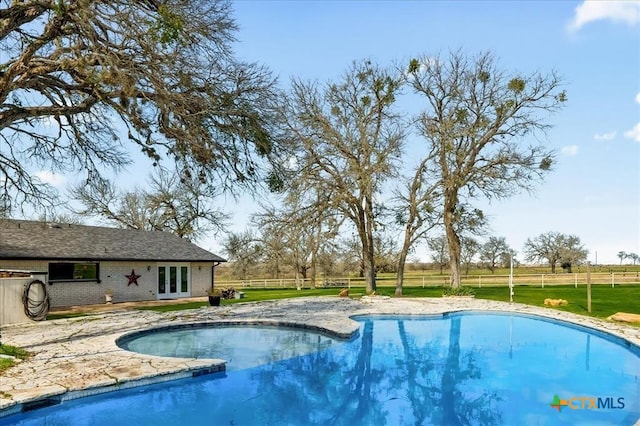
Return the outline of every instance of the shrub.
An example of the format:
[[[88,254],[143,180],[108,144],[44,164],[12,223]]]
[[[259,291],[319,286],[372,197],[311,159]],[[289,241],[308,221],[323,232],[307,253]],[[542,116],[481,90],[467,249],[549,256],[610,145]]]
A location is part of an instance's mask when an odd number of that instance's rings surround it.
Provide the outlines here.
[[[230,288],[223,289],[221,293],[223,299],[233,299],[235,296],[235,289],[232,287],[228,287]]]
[[[472,288],[463,286],[458,288],[450,287],[445,288],[443,292],[443,296],[474,296],[475,294],[474,290]]]

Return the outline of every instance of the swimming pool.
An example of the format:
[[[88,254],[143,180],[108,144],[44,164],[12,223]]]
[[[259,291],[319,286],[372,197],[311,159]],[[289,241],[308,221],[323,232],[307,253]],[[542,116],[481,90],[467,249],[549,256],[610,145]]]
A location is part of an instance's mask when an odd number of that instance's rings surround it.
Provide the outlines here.
[[[117,345],[125,350],[152,355],[186,358],[205,358],[226,360],[226,371],[245,369],[323,350],[334,344],[338,344],[343,341],[318,332],[297,327],[279,327],[259,325],[238,325],[192,324],[187,326],[174,326],[133,333],[118,339]]]
[[[192,425],[229,424],[241,425],[322,424],[352,425],[455,424],[632,424],[640,418],[640,349],[625,342],[585,328],[518,315],[475,313],[456,313],[433,317],[357,317],[361,324],[358,337],[347,341],[338,341],[312,352],[244,369],[122,391],[65,402],[56,406],[4,418],[1,424],[111,425],[115,424]]]

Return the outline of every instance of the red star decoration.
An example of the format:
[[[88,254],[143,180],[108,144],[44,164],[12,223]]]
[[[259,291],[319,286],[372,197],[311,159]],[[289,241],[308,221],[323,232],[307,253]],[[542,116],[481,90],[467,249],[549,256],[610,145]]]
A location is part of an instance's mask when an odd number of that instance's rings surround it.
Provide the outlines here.
[[[125,275],[126,278],[128,278],[128,282],[127,286],[128,286],[134,283],[137,287],[138,285],[137,279],[141,277],[141,275],[139,275],[135,274],[135,272],[133,268],[130,275]]]

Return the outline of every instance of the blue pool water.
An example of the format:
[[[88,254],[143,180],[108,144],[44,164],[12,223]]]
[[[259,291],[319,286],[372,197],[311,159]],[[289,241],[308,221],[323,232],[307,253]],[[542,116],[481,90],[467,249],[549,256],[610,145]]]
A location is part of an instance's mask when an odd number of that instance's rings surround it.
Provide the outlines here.
[[[342,341],[325,335],[296,328],[288,327],[258,326],[205,326],[175,327],[157,331],[135,333],[130,336],[126,336],[117,342],[120,347],[127,350],[152,355],[173,357],[221,359],[225,360],[227,371],[249,368],[326,349],[332,345],[342,343]]]
[[[461,313],[435,317],[361,317],[360,335],[348,341],[335,340],[311,352],[243,369],[121,391],[65,402],[55,406],[0,419],[0,424],[41,425],[338,425],[454,425],[459,424],[536,425],[633,425],[640,417],[640,349],[596,332],[524,316],[471,313]],[[556,396],[567,404],[552,408]]]

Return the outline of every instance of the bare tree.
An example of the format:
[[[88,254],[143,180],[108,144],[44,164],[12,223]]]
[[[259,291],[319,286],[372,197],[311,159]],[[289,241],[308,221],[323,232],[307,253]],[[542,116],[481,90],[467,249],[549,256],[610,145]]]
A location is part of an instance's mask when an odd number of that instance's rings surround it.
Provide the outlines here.
[[[617,253],[617,256],[620,260],[620,265],[622,265],[622,263],[628,256],[628,255],[625,251],[621,251]]]
[[[219,189],[209,185],[188,174],[182,177],[158,167],[151,177],[148,190],[136,189],[126,192],[118,190],[112,182],[95,178],[87,185],[76,186],[71,191],[72,196],[82,204],[83,208],[76,210],[76,214],[96,216],[118,226],[137,229],[156,230],[174,233],[182,238],[196,241],[209,232],[220,232],[227,223],[228,215],[215,207]]]
[[[236,233],[230,233],[223,243],[223,250],[227,256],[229,261],[229,265],[232,271],[233,276],[242,280],[246,280],[260,262],[261,262],[264,251],[259,239],[250,231]]]
[[[533,132],[547,130],[548,113],[555,112],[566,99],[565,93],[559,90],[560,80],[556,74],[510,75],[499,69],[491,53],[483,53],[473,58],[467,58],[461,51],[450,53],[449,58],[427,57],[411,60],[408,69],[409,84],[427,103],[419,119],[418,129],[431,145],[429,168],[440,176],[440,189],[443,207],[443,220],[449,248],[452,287],[460,287],[460,233],[457,228],[461,220],[461,206],[468,204],[467,212],[473,210],[469,202],[480,195],[490,199],[507,197],[521,189],[532,190],[535,184],[552,166],[552,153],[527,138]]]
[[[400,254],[395,236],[390,235],[387,233],[378,233],[374,239],[375,249],[375,268],[376,273],[396,273],[398,272],[397,268],[399,263],[398,259]]]
[[[505,237],[499,237],[491,236],[482,246],[480,252],[480,261],[493,273],[498,266],[503,267],[508,264],[511,255],[515,256],[515,251],[508,246]]]
[[[480,249],[480,244],[474,238],[463,236],[461,239],[461,252],[460,256],[461,262],[465,269],[465,274],[469,275],[470,268],[474,258],[478,253]]]
[[[565,264],[565,270],[568,266],[570,272],[571,265],[584,261],[587,257],[588,251],[584,248],[578,236],[572,235],[568,235],[557,232],[548,232],[539,235],[533,239],[529,238],[525,241],[524,250],[526,260],[534,262],[539,262],[545,260],[550,264],[552,274],[556,272],[556,266],[558,263]]]
[[[291,139],[299,142],[298,163],[301,172],[292,185],[301,188],[312,188],[319,197],[309,199],[308,204],[333,212],[353,224],[361,245],[367,292],[375,291],[375,241],[377,209],[376,198],[380,193],[384,182],[395,175],[404,134],[399,118],[392,109],[400,87],[400,78],[366,60],[352,64],[340,82],[327,84],[321,90],[317,84],[293,81],[291,99],[286,112]]]
[[[272,74],[262,66],[237,60],[231,49],[237,27],[232,19],[230,2],[226,0],[101,0],[79,1],[35,0],[14,1],[2,0],[3,7],[0,11],[0,146],[0,185],[16,204],[52,202],[55,192],[30,172],[38,167],[54,171],[87,171],[89,180],[99,177],[106,167],[117,170],[130,162],[128,152],[136,146],[156,164],[167,157],[178,162],[178,170],[190,169],[193,173],[229,186],[257,182],[268,168],[264,161],[278,154],[278,141],[273,126],[278,95]]]
[[[265,241],[265,257],[269,259],[276,255],[268,253],[272,248],[279,249],[282,253],[281,258],[284,263],[292,267],[294,271],[297,285],[300,286],[300,276],[304,279],[311,278],[311,285],[315,287],[315,282],[317,270],[317,258],[319,250],[328,245],[335,236],[337,224],[322,215],[326,212],[321,209],[308,209],[300,204],[301,199],[290,193],[283,201],[283,206],[278,208],[263,205],[260,213],[253,215],[252,220],[261,231],[263,240],[267,239],[273,242],[269,244]]]
[[[263,222],[260,226],[260,233],[256,238],[258,239],[262,248],[262,262],[265,267],[272,278],[281,278],[283,273],[283,269],[287,261],[290,249],[286,244],[285,234],[284,229],[271,222]]]
[[[338,249],[340,256],[343,269],[349,272],[356,272],[360,278],[365,276],[365,267],[364,263],[363,252],[359,238],[355,234],[351,234],[351,236],[343,238],[339,241],[339,245]]]
[[[420,239],[425,238],[429,231],[441,223],[441,210],[436,205],[439,199],[437,190],[439,186],[436,180],[427,174],[427,160],[425,157],[416,168],[413,177],[406,179],[404,187],[396,190],[394,211],[396,224],[403,227],[403,240],[398,257],[397,273],[395,295],[401,297],[403,290],[403,281],[405,267],[408,255],[414,246]]]
[[[446,237],[445,235],[428,238],[427,243],[429,248],[431,252],[431,258],[434,263],[438,265],[440,274],[442,274],[445,266],[450,262],[448,250],[449,250]]]
[[[120,191],[113,182],[103,179],[93,179],[85,184],[80,184],[70,189],[70,196],[83,206],[73,209],[75,214],[81,216],[94,216],[105,220],[109,223],[119,227],[136,229],[151,230],[155,228],[155,224],[159,222],[159,212],[152,210],[147,200],[147,194],[139,188],[128,191]]]
[[[39,216],[37,220],[43,222],[47,222],[63,224],[70,224],[81,225],[85,224],[83,217],[79,215],[71,213],[64,213],[56,212],[58,213],[43,214]]]

